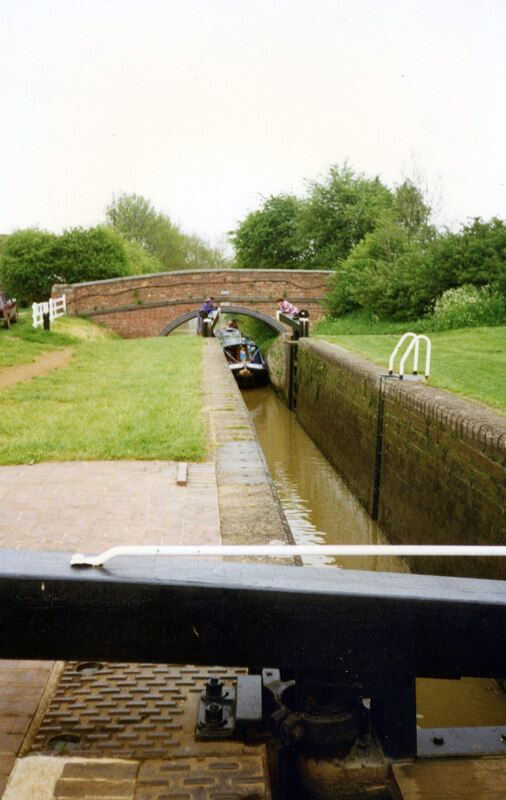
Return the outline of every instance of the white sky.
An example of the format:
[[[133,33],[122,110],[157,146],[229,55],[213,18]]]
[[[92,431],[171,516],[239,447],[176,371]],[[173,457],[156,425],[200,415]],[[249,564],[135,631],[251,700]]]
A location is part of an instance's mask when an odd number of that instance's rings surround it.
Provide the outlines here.
[[[184,229],[216,242],[261,202],[259,197],[282,192],[304,193],[305,179],[319,178],[331,164],[348,160],[353,168],[393,185],[412,173],[413,161],[442,203],[440,222],[454,225],[474,216],[506,218],[505,165],[505,83],[506,0],[196,0],[0,0],[0,233],[34,225],[58,232],[66,227],[95,225],[103,220],[106,205],[121,192],[142,194]]]

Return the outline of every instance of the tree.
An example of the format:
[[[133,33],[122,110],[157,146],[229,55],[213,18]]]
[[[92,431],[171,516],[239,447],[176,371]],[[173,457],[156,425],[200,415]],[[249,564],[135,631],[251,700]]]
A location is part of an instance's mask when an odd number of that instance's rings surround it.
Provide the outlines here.
[[[126,241],[139,243],[147,254],[158,262],[160,271],[167,271],[224,267],[226,263],[223,253],[216,248],[211,248],[199,237],[193,234],[188,235],[183,233],[178,226],[173,223],[168,216],[156,211],[150,201],[136,194],[122,194],[118,199],[114,198],[106,210],[106,217],[109,224],[122,235]]]
[[[196,234],[183,234],[184,237],[185,269],[222,269],[230,266],[222,250],[218,247],[212,247]]]
[[[434,268],[439,280],[440,289],[439,294],[447,289],[456,288],[462,285],[489,286],[506,297],[506,222],[495,217],[487,222],[478,217],[469,225],[464,225],[458,233],[448,231],[439,238],[435,252]]]
[[[375,227],[379,217],[383,212],[393,207],[394,197],[391,191],[381,183],[378,177],[371,179],[355,172],[346,162],[342,167],[335,165],[330,168],[328,174],[322,181],[309,183],[309,195],[303,206],[299,224],[299,231],[304,267],[311,269],[334,269],[339,262],[347,258],[353,247],[359,243]]]
[[[257,269],[295,269],[300,267],[300,250],[298,242],[298,219],[300,211],[300,202],[292,195],[283,194],[276,196],[272,195],[264,200],[260,209],[250,213],[229,236],[236,250],[236,263],[239,268]]]
[[[381,215],[374,230],[367,234],[362,241],[355,246],[347,259],[339,263],[332,280],[326,302],[332,314],[344,314],[359,307],[381,318],[404,319],[421,316],[426,310],[435,294],[430,278],[431,249],[421,238],[417,237],[396,219],[393,211]]]
[[[424,201],[422,190],[410,180],[408,179],[396,187],[395,192],[394,210],[396,218],[399,223],[406,231],[410,241],[416,235],[420,236],[424,231],[429,237],[433,230],[429,228],[429,220],[431,213],[431,208]]]
[[[113,199],[112,203],[106,208],[106,216],[108,223],[128,241],[136,241],[144,248],[149,255],[155,257],[161,265],[163,270],[171,271],[185,268],[184,251],[181,232],[167,217],[157,212],[150,202],[141,196],[134,194],[123,194],[117,199]]]
[[[52,285],[56,283],[69,283],[104,279],[124,276],[129,273],[128,263],[121,236],[108,229],[98,227],[87,230],[79,228],[66,231],[60,236],[36,229],[27,229],[18,231],[6,237],[3,242],[0,257],[0,273],[2,282],[9,293],[17,298],[22,305],[45,299],[50,295]]]

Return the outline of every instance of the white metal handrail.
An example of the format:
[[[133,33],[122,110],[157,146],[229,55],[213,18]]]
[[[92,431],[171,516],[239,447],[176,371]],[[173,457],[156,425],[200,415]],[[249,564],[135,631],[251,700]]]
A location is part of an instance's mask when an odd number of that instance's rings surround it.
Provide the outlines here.
[[[406,338],[411,337],[411,341],[401,360],[399,370],[399,378],[403,380],[404,372],[404,365],[407,358],[414,347],[414,358],[413,375],[418,375],[419,344],[421,339],[425,340],[426,344],[425,378],[429,377],[431,349],[431,341],[426,335],[407,332],[402,336],[391,354],[389,362],[389,375],[393,375],[393,367],[394,359]]]
[[[49,319],[51,323],[55,318],[66,314],[66,296],[64,295],[57,298],[50,298],[50,300],[46,302],[32,304],[32,311],[33,327],[43,326],[44,314],[49,314]]]
[[[88,566],[99,567],[117,556],[235,556],[284,557],[321,555],[334,556],[471,556],[496,556],[506,557],[506,546],[468,545],[281,545],[197,545],[191,546],[175,545],[145,546],[125,545],[113,547],[96,556],[87,556],[78,553],[71,557],[70,566]]]

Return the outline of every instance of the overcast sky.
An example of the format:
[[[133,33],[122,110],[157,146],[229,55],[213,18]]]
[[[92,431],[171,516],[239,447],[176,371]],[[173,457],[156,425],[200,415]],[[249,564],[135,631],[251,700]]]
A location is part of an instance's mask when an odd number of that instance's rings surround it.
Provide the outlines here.
[[[424,174],[432,194],[442,202],[441,222],[454,225],[475,216],[506,218],[505,165],[505,80],[506,0],[208,0],[0,0],[0,234],[31,226],[56,231],[75,226],[89,227],[103,221],[106,204],[122,192],[141,194],[184,228],[216,243],[267,195],[283,192],[303,193],[306,179],[318,179],[331,165],[348,159],[352,167],[392,186],[417,169]]]

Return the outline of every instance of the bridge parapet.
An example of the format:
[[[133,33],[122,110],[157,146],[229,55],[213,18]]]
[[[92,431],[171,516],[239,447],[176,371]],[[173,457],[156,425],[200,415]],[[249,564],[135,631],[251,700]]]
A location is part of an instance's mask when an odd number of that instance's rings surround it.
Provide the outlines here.
[[[313,321],[325,313],[322,305],[331,271],[276,270],[199,270],[151,274],[69,285],[55,285],[52,291],[53,295],[66,294],[68,313],[90,316],[127,338],[159,335],[168,324],[199,307],[206,295],[214,297],[216,306],[221,303],[259,310],[264,314],[274,318],[277,309],[276,298],[282,295],[294,303],[309,310]]]

